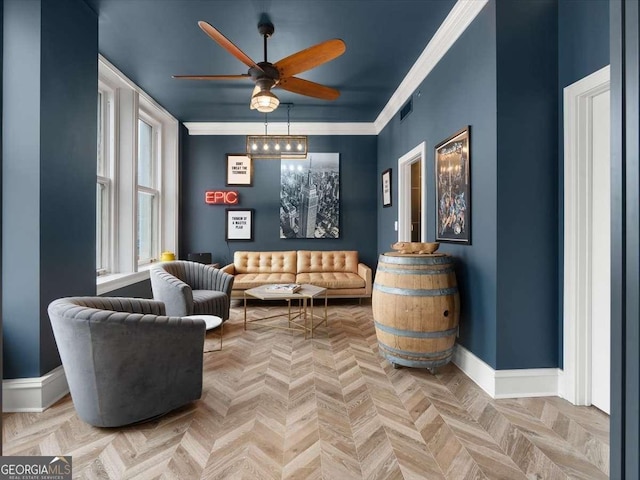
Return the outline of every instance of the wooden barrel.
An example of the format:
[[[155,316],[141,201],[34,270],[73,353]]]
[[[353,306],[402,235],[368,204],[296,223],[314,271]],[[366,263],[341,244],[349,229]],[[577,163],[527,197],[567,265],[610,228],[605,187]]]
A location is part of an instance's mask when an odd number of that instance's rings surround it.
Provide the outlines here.
[[[372,305],[377,337],[381,354],[390,362],[395,365],[432,369],[447,364],[452,358],[459,320],[459,296],[452,257],[443,254],[421,255],[407,255],[392,252],[380,255],[372,293]]]

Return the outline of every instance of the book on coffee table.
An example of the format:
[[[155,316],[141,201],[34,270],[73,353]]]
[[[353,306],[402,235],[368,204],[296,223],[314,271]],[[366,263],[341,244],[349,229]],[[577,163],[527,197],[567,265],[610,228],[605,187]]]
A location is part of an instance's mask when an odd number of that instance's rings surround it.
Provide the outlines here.
[[[276,293],[295,293],[301,289],[301,284],[274,284],[272,285],[265,286],[265,290]]]

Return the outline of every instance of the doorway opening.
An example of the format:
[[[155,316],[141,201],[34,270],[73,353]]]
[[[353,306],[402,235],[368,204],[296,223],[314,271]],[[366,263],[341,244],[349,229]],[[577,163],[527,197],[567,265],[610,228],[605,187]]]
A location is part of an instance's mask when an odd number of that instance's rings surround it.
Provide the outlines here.
[[[407,241],[422,242],[426,241],[426,142],[423,142],[398,159],[398,241]]]

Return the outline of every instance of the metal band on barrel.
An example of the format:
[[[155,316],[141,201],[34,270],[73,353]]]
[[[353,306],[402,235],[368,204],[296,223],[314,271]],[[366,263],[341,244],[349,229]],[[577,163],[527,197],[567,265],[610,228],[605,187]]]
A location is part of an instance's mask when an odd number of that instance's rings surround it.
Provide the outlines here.
[[[457,326],[447,330],[441,331],[433,331],[427,332],[421,331],[403,330],[397,329],[380,323],[374,320],[375,327],[379,330],[383,332],[402,337],[419,338],[441,338],[456,334],[458,330]]]
[[[389,361],[395,364],[405,366],[416,368],[434,368],[446,365],[451,361],[451,357],[443,358],[445,359],[434,360],[414,361],[395,356],[382,350],[381,351],[384,357]]]
[[[419,358],[435,358],[444,356],[447,357],[452,356],[455,346],[445,350],[431,353],[421,352],[414,352],[403,350],[396,349],[378,341],[380,347],[384,350],[396,355],[403,355],[408,357]]]
[[[373,289],[385,293],[395,295],[424,297],[453,295],[459,292],[457,286],[440,289],[406,289],[394,287],[389,287],[375,283],[374,282]]]
[[[407,275],[433,275],[448,274],[455,273],[454,267],[449,267],[441,269],[427,270],[418,270],[408,269],[390,268],[383,266],[378,265],[377,270],[379,273],[380,271],[394,274]]]
[[[403,264],[418,265],[440,265],[453,263],[451,256],[437,256],[433,257],[429,256],[387,256],[383,254],[379,258],[379,263],[398,264],[405,265]]]

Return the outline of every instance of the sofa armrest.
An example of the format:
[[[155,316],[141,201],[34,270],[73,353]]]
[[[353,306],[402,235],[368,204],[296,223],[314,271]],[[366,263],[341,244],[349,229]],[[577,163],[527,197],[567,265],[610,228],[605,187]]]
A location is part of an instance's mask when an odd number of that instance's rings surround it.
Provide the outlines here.
[[[358,275],[365,280],[365,290],[367,295],[371,295],[372,291],[372,269],[363,263],[358,263]]]
[[[190,286],[176,277],[158,268],[153,268],[150,272],[150,277],[154,299],[161,301],[165,304],[166,314],[169,316],[185,316],[193,314],[193,294]]]
[[[235,275],[235,265],[232,263],[221,268],[222,271],[226,273],[231,275]]]

